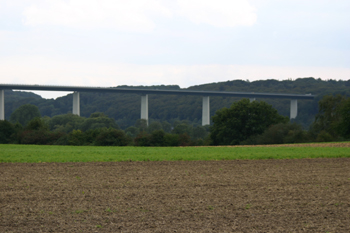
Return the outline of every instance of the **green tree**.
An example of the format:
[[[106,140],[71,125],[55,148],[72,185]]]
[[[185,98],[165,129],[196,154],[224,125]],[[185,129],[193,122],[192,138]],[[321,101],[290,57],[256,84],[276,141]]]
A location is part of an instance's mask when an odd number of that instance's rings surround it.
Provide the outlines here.
[[[84,122],[85,118],[79,116],[74,114],[69,113],[67,114],[66,114],[54,116],[48,121],[50,129],[51,130],[53,130],[68,133],[74,130],[75,130],[79,129],[80,125]]]
[[[150,123],[147,129],[148,133],[150,133],[150,134],[154,131],[163,130],[162,125],[160,122],[156,121],[155,121],[151,123]]]
[[[225,108],[218,110],[212,118],[213,124],[210,129],[212,142],[215,145],[236,145],[252,136],[262,134],[270,125],[286,122],[288,122],[288,118],[278,114],[277,110],[265,102],[261,101],[260,102],[256,101],[250,102],[250,99],[243,99],[232,104],[230,108]]]
[[[327,95],[322,98],[319,102],[319,111],[315,118],[315,120],[311,126],[309,131],[313,138],[317,141],[326,141],[343,140],[350,137],[350,98],[340,95],[333,96],[331,95]]]
[[[61,135],[57,133],[50,132],[47,123],[42,118],[36,117],[30,121],[24,129],[25,130],[21,132],[19,136],[20,138],[19,142],[22,144],[33,144],[44,145],[53,144],[56,140],[57,142],[58,138],[63,135]]]
[[[165,141],[164,136],[165,138],[165,132],[162,130],[155,130],[151,133],[150,140],[150,146],[165,146]]]
[[[162,128],[166,133],[170,133],[171,131],[172,126],[171,125],[169,122],[165,121],[163,121],[162,124]]]
[[[177,135],[184,134],[191,135],[192,133],[192,126],[186,123],[179,123],[181,124],[177,124],[172,131],[173,134],[179,134]]]
[[[198,139],[205,139],[203,138],[207,137],[208,133],[208,126],[195,126],[197,127],[193,128],[193,136],[192,134],[193,139],[197,140]]]
[[[166,135],[165,133],[164,140],[164,145],[167,146],[179,146],[180,144],[179,138],[180,138],[178,134],[173,134],[167,133]]]
[[[76,145],[74,146],[82,145],[86,145],[86,141],[84,133],[80,130],[74,130],[68,134],[67,140],[67,144],[70,145]]]
[[[25,104],[16,109],[11,115],[10,117],[10,121],[13,123],[19,122],[22,126],[26,126],[28,122],[37,117],[41,118],[41,115],[37,106],[29,104]]]
[[[138,146],[150,146],[151,135],[144,131],[141,131],[134,140],[135,145]]]
[[[125,131],[126,134],[131,137],[134,138],[139,134],[139,129],[134,126],[129,126],[131,127],[128,127]]]
[[[15,129],[14,125],[12,125],[9,121],[5,120],[0,120],[0,144],[5,144],[11,142],[11,136],[16,132]]]
[[[285,123],[281,123],[272,125],[267,129],[260,135],[252,137],[240,144],[273,144],[294,143],[300,143],[309,141],[307,131],[303,130],[301,125],[298,124],[294,122],[293,123],[289,122]]]
[[[110,129],[103,130],[96,138],[95,143],[95,145],[100,146],[124,146],[128,145],[129,140],[124,131],[122,130],[110,128]]]
[[[81,123],[80,128],[82,131],[86,131],[90,129],[106,128],[110,128],[119,129],[119,126],[116,124],[114,119],[110,118],[103,114],[99,113],[94,113],[92,114],[91,114],[90,118],[86,118],[82,124]]]
[[[95,112],[91,114],[90,117],[91,118],[106,117],[108,116],[101,112]]]
[[[345,101],[347,99],[343,96],[339,95],[334,96],[330,95],[326,95],[318,102],[319,108],[318,114],[316,115],[315,120],[312,126],[311,132],[315,135],[317,135],[322,131],[324,131],[329,134],[335,138],[338,136],[338,131],[337,129],[342,117],[341,111],[341,107]]]
[[[135,127],[139,129],[140,132],[146,131],[148,126],[147,125],[147,121],[144,119],[138,119],[135,123]]]
[[[339,122],[336,127],[339,134],[345,138],[350,138],[350,98],[347,98],[340,107],[339,112],[341,116],[341,118]]]
[[[44,120],[38,117],[37,117],[33,119],[29,122],[28,123],[26,127],[26,130],[42,130],[40,129],[48,131],[49,129],[49,128],[45,122],[44,121]]]

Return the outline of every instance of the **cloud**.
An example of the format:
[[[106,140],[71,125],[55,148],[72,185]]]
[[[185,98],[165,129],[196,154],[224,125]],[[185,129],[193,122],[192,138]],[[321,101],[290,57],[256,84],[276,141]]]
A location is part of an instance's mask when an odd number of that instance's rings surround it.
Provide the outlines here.
[[[193,22],[197,24],[203,23],[218,27],[252,26],[256,22],[257,18],[256,11],[254,7],[246,0],[183,0],[178,0],[178,3],[181,9],[180,11],[182,15],[188,18]]]
[[[25,17],[24,21],[25,25],[56,25],[68,27],[83,28],[112,28],[130,31],[151,31],[156,27],[155,18],[160,16],[165,17],[171,17],[174,15],[179,15],[190,20],[196,24],[205,23],[217,27],[249,26],[254,24],[257,18],[254,7],[246,0],[179,0],[175,3],[164,0],[83,0],[36,0],[34,3],[26,8],[23,13]]]
[[[148,31],[153,29],[155,25],[151,18],[152,15],[156,15],[171,16],[171,12],[159,3],[161,2],[157,0],[126,0],[71,0],[67,1],[61,0],[47,0],[42,2],[32,5],[24,11],[26,25],[56,25],[73,27],[92,28],[98,27],[101,28],[114,28],[132,31]]]
[[[92,86],[98,86],[105,87],[123,85],[165,85],[176,84],[182,87],[187,87],[195,85],[239,79],[253,81],[258,80],[271,79],[284,80],[290,78],[294,79],[302,77],[311,77],[325,79],[337,79],[348,80],[350,76],[350,68],[324,67],[277,66],[247,65],[222,65],[218,64],[206,65],[144,65],[120,63],[82,62],[55,59],[47,57],[19,56],[0,58],[0,71],[3,77],[7,78],[0,81],[2,83],[30,84],[53,85]],[[50,93],[42,96],[51,98],[63,95],[64,94]]]

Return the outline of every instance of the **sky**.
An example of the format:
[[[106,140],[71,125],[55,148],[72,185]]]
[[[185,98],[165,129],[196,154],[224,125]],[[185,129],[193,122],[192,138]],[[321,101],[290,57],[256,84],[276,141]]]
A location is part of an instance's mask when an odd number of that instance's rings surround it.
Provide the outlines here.
[[[0,83],[15,84],[62,85],[107,87],[123,85],[178,85],[183,88],[195,85],[232,80],[260,80],[273,79],[282,80],[306,77],[341,80],[350,80],[350,0],[344,0],[126,0],[0,0]],[[41,92],[36,93],[46,98],[54,98],[68,94],[64,92]]]

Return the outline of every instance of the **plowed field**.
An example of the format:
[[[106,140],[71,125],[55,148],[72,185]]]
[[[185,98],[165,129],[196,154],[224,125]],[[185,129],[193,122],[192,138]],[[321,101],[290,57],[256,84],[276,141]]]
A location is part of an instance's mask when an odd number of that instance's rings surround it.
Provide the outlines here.
[[[345,158],[333,159],[255,160],[214,161],[132,162],[76,163],[0,163],[0,232],[350,232],[350,158]]]

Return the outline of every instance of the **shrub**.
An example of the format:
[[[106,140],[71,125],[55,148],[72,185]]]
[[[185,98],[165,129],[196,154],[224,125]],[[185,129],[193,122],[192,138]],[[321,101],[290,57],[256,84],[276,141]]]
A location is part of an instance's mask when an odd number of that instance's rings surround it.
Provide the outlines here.
[[[192,145],[190,136],[186,133],[184,134],[180,134],[179,137],[179,145],[182,146],[188,146]]]
[[[68,134],[68,145],[86,145],[86,141],[83,133],[81,130],[73,130],[72,132]]]
[[[322,131],[321,131],[318,135],[316,139],[317,142],[329,142],[334,141],[334,137],[329,133],[324,130]]]
[[[11,140],[11,136],[16,132],[14,127],[9,121],[5,120],[0,120],[0,143],[5,144],[9,143]]]
[[[61,136],[61,134],[57,133],[53,133],[49,131],[42,129],[38,130],[27,130],[23,131],[20,135],[20,144],[30,144],[45,145],[54,144],[56,140],[58,140]]]
[[[162,130],[154,130],[151,135],[150,138],[150,146],[165,146],[165,142],[164,138],[165,136],[165,132]]]
[[[179,135],[175,134],[173,134],[167,133],[166,135],[165,133],[164,140],[164,145],[167,146],[178,146],[180,145],[179,140]]]
[[[49,130],[49,126],[47,125],[46,124],[41,118],[37,117],[28,122],[27,126],[25,128],[28,130],[42,130],[40,129],[47,131]]]
[[[145,131],[141,131],[134,140],[135,146],[150,146],[150,142],[151,136],[147,133]]]
[[[282,123],[276,124],[271,126],[267,129],[261,134],[256,136],[253,136],[242,142],[242,144],[272,144],[295,143],[300,143],[309,141],[309,138],[307,132],[302,129],[302,126],[296,123],[292,123],[288,122],[289,123]]]
[[[98,146],[127,146],[129,141],[128,138],[123,130],[121,130],[110,128],[111,129],[103,130],[96,138],[94,144]]]

